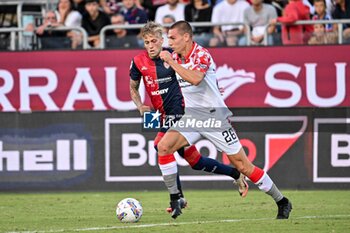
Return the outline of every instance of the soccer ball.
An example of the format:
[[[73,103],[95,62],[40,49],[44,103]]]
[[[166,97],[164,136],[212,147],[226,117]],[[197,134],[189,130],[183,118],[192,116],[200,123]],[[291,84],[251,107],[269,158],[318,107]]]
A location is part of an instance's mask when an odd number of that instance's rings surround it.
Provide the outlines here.
[[[125,198],[118,203],[116,209],[116,215],[118,219],[122,222],[127,223],[131,223],[138,222],[142,216],[143,212],[143,209],[141,203],[137,200],[133,198]]]

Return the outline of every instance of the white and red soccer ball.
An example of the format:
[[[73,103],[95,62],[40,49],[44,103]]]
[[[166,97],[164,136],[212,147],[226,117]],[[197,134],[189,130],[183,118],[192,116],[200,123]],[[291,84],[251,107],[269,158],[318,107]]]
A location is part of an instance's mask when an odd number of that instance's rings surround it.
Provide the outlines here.
[[[116,215],[118,219],[122,222],[127,223],[131,223],[138,222],[142,216],[143,212],[143,209],[141,203],[137,200],[133,198],[125,198],[118,203],[116,209]]]

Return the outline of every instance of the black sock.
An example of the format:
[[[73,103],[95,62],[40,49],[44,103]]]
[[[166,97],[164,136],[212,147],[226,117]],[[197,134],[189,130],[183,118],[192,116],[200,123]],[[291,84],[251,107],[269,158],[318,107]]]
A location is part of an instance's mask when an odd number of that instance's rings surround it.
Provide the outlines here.
[[[177,184],[179,192],[179,196],[181,197],[185,197],[184,196],[182,189],[181,182],[179,177],[179,173],[177,176]]]
[[[276,202],[277,205],[281,205],[286,204],[288,203],[288,199],[285,197],[283,197],[280,201]]]
[[[204,170],[204,171],[212,173],[225,175],[230,176],[235,179],[238,179],[240,175],[240,173],[237,169],[227,165],[221,163],[216,160],[206,157],[202,156],[201,157],[198,161],[192,168],[196,170]]]
[[[180,199],[181,195],[182,194],[178,193],[176,194],[170,194],[170,200],[172,201]]]

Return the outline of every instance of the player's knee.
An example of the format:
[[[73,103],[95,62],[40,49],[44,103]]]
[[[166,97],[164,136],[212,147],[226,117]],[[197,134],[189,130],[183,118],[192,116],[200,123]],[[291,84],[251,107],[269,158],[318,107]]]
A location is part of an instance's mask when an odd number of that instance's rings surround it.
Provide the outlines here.
[[[159,154],[168,154],[172,153],[171,150],[170,144],[169,146],[166,142],[164,142],[160,141],[157,145],[157,150]]]

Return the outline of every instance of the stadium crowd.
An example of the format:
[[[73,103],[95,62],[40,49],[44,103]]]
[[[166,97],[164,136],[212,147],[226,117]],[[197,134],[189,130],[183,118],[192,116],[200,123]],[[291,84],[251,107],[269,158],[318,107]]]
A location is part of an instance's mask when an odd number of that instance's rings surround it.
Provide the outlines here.
[[[207,0],[57,0],[51,9],[45,9],[43,17],[39,22],[34,22],[24,25],[26,31],[31,32],[40,39],[41,49],[56,49],[67,48],[67,37],[69,41],[68,47],[73,49],[81,47],[82,41],[82,35],[76,31],[72,30],[65,33],[50,31],[49,28],[62,27],[81,27],[87,31],[89,47],[94,48],[100,48],[100,33],[103,27],[110,25],[122,25],[143,24],[149,21],[154,21],[162,24],[182,20],[190,22],[206,22],[208,26],[194,27],[195,39],[200,45],[213,47],[220,46],[269,45],[312,44],[336,44],[338,40],[338,24],[331,24],[293,25],[294,22],[301,20],[323,20],[350,19],[350,0]],[[140,29],[113,29],[106,32],[105,42],[106,48],[126,48],[143,47],[142,40],[139,35]],[[342,43],[350,43],[350,23],[341,25],[343,32]],[[3,26],[3,18],[0,25]]]

